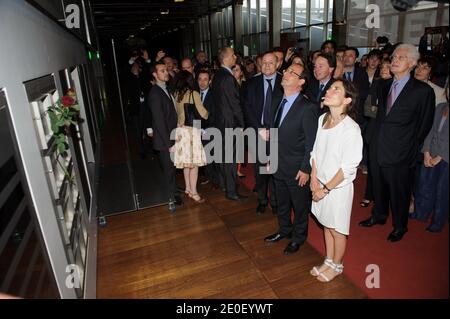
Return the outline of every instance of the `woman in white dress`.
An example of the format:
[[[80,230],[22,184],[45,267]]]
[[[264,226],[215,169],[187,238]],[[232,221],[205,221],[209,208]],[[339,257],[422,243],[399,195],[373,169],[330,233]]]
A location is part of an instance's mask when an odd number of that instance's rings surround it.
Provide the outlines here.
[[[359,126],[352,118],[355,113],[355,108],[358,102],[357,92],[353,84],[344,79],[339,79],[334,82],[325,95],[324,104],[329,107],[329,111],[320,117],[315,143],[311,155],[311,165],[312,169],[310,186],[313,195],[312,212],[324,227],[324,233],[326,249],[326,257],[322,265],[314,267],[311,271],[311,275],[316,276],[319,281],[326,282],[330,281],[343,272],[343,266],[342,262],[349,233],[350,219],[354,192],[353,187],[353,181],[356,176],[358,166],[362,158],[362,152],[363,142]]]

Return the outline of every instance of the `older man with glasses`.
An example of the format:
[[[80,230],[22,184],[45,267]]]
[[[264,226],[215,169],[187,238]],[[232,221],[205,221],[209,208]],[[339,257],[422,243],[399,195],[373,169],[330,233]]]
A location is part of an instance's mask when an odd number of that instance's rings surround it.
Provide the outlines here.
[[[434,92],[429,85],[410,76],[419,58],[419,53],[413,45],[407,44],[401,44],[395,50],[392,56],[391,71],[395,77],[383,84],[380,91],[379,102],[374,133],[370,146],[370,168],[373,179],[374,207],[370,218],[361,222],[359,226],[368,227],[386,222],[390,208],[392,212],[393,231],[388,236],[388,241],[393,242],[400,241],[407,231],[410,200],[413,182],[414,172],[420,147],[429,131],[433,122],[435,99]]]

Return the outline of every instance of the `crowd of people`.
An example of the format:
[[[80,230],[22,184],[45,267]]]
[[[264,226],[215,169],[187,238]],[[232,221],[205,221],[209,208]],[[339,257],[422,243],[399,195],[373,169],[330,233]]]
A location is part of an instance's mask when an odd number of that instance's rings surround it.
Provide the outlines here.
[[[361,58],[357,47],[337,46],[333,40],[323,42],[320,50],[312,52],[307,56],[300,48],[289,48],[286,52],[279,47],[253,58],[240,56],[230,47],[221,48],[211,64],[204,51],[199,51],[194,59],[182,58],[179,69],[177,60],[159,51],[153,63],[144,49],[130,58],[130,113],[135,119],[140,145],[145,145],[142,138],[151,140],[152,148],[157,151],[169,191],[169,210],[173,212],[183,201],[176,184],[176,169],[182,169],[185,183],[184,194],[198,204],[206,201],[197,191],[199,168],[203,167],[204,182],[222,190],[228,200],[243,202],[247,199],[238,192],[239,167],[247,164],[243,161],[224,161],[225,154],[205,154],[205,145],[210,142],[205,133],[210,127],[222,132],[221,146],[224,153],[226,148],[225,129],[230,128],[239,130],[254,129],[257,133],[257,144],[268,144],[275,139],[278,147],[278,168],[269,174],[270,164],[255,152],[248,151],[254,162],[255,186],[258,202],[255,213],[264,214],[268,206],[278,219],[278,230],[264,239],[267,243],[275,243],[286,237],[291,240],[284,250],[285,255],[295,253],[307,238],[309,212],[324,226],[326,254],[323,264],[313,268],[310,273],[325,283],[343,272],[343,261],[350,223],[354,191],[353,184],[359,168],[367,177],[365,194],[359,205],[372,208],[369,217],[358,224],[365,228],[385,223],[391,210],[393,228],[387,239],[391,242],[400,241],[408,230],[408,218],[427,222],[432,215],[427,231],[440,232],[448,220],[448,125],[449,93],[448,74],[444,89],[441,74],[438,81],[433,68],[449,62],[445,53],[431,55],[409,44],[379,45]],[[231,143],[234,152],[238,140]],[[274,128],[278,134],[272,136]]]

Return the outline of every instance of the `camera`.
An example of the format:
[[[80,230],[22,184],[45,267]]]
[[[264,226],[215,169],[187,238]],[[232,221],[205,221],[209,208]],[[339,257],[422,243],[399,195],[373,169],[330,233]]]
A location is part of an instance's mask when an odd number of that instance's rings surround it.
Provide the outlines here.
[[[302,51],[302,48],[296,47],[292,47],[290,48],[292,52],[292,53],[297,55],[301,55]]]

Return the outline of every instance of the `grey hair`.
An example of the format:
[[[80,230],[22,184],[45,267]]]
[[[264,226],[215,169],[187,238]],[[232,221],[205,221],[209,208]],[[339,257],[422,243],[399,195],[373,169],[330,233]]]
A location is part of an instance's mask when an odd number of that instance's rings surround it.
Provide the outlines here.
[[[394,53],[398,50],[401,49],[406,49],[410,52],[408,52],[408,57],[413,60],[415,65],[416,65],[420,57],[420,54],[415,46],[411,44],[400,44],[395,48]]]

